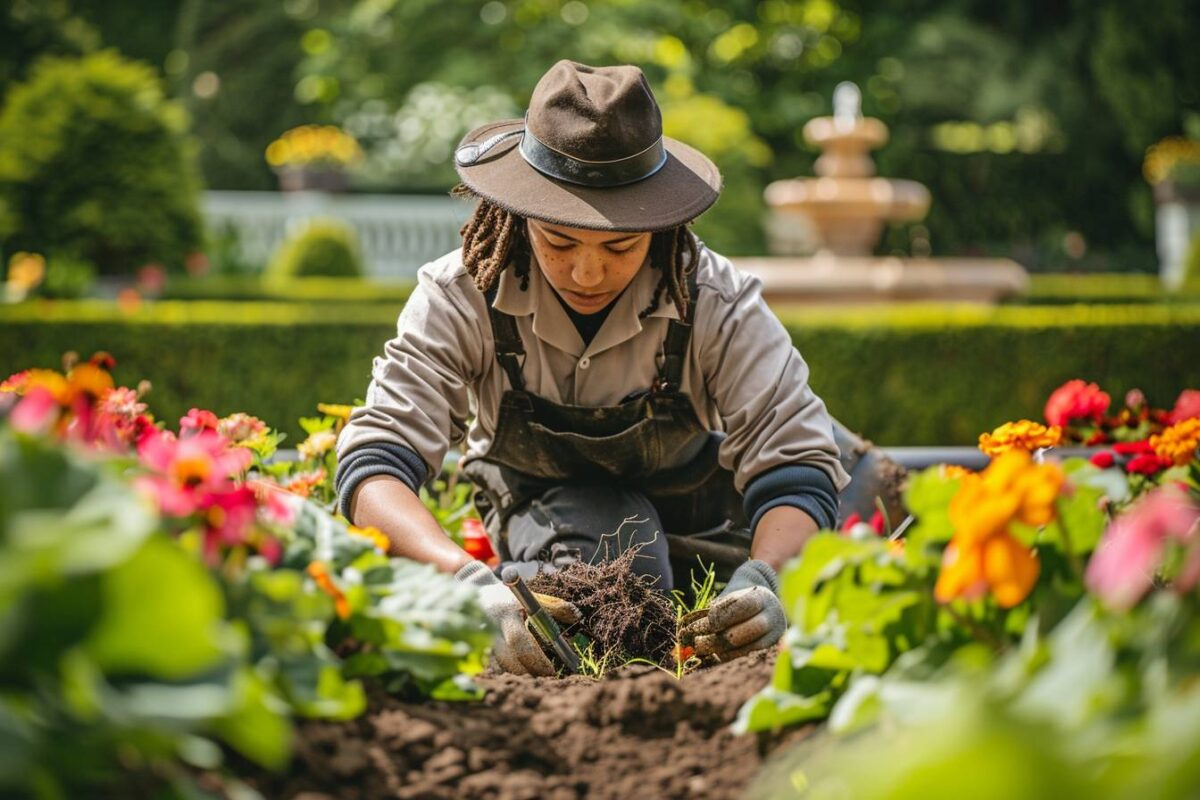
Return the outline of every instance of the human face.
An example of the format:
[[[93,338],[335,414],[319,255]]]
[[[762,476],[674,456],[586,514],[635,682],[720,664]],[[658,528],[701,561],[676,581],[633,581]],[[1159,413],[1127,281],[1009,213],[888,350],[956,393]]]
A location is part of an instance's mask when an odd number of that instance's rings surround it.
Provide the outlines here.
[[[533,220],[527,220],[528,236],[535,258],[547,280],[571,308],[582,314],[596,313],[613,301],[629,284],[645,262],[652,236],[650,232],[628,233],[587,230]]]

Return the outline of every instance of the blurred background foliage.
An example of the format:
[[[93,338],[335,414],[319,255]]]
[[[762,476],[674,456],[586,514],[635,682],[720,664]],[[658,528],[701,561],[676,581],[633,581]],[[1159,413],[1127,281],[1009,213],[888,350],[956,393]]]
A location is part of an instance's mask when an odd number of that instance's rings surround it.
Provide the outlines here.
[[[1140,173],[1146,148],[1166,135],[1200,135],[1200,51],[1191,44],[1200,21],[1200,5],[1182,0],[993,3],[980,0],[766,0],[633,2],[629,0],[282,0],[175,0],[86,3],[64,0],[14,0],[1,15],[0,91],[25,77],[40,54],[81,54],[107,45],[158,70],[170,94],[189,112],[203,178],[209,189],[270,189],[276,185],[262,152],[282,130],[301,123],[338,123],[359,138],[367,154],[355,187],[365,191],[444,192],[455,181],[448,156],[464,132],[495,117],[519,116],[538,77],[559,57],[595,64],[631,62],[644,68],[662,105],[667,133],[702,148],[721,165],[727,185],[719,205],[698,223],[697,232],[714,248],[733,255],[764,252],[761,191],[770,180],[810,173],[815,154],[804,146],[799,130],[809,118],[831,112],[831,90],[842,79],[862,86],[864,113],[885,120],[893,136],[876,157],[882,174],[927,183],[935,201],[925,222],[888,230],[881,252],[1005,255],[1035,270],[1153,270],[1155,263],[1151,190]]]

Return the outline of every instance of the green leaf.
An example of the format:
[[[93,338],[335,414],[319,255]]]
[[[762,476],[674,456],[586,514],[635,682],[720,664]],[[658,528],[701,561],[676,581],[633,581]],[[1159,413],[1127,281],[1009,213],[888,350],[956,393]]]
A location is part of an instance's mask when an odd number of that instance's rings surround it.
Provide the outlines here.
[[[879,693],[881,682],[877,676],[865,675],[856,677],[847,690],[838,700],[829,714],[829,727],[831,732],[844,735],[870,726],[879,718],[882,708]]]
[[[41,442],[0,435],[0,555],[0,611],[17,595],[33,586],[55,584],[64,577],[101,571],[128,558],[152,532],[159,519],[149,502],[134,494],[131,489],[103,472],[101,465],[87,463],[63,450],[56,450]]]
[[[1039,538],[1048,539],[1062,543],[1065,552],[1072,552],[1078,557],[1094,551],[1108,523],[1107,516],[1100,506],[1104,494],[1102,489],[1087,485],[1076,485],[1072,493],[1060,495],[1056,503],[1057,518],[1044,529]]]
[[[752,697],[740,709],[732,727],[735,733],[772,730],[806,721],[822,719],[829,713],[832,694],[827,691],[806,697],[780,691],[772,686],[768,686]]]
[[[939,560],[941,548],[937,546],[950,540],[954,530],[948,515],[949,506],[960,485],[960,479],[944,477],[940,466],[933,466],[910,477],[904,493],[904,505],[917,518],[906,534],[906,552],[911,564],[935,566]]]
[[[1070,482],[1076,486],[1087,486],[1099,490],[1114,503],[1123,503],[1130,498],[1129,480],[1120,468],[1100,469],[1089,461],[1081,458],[1070,458],[1063,462],[1062,467]]]
[[[205,569],[169,539],[155,536],[147,540],[134,556],[104,576],[102,588],[102,616],[86,645],[86,650],[106,673],[131,673],[171,680],[185,678],[216,665],[226,655],[222,643],[224,603],[220,590]]]
[[[234,683],[236,700],[234,709],[213,722],[210,727],[213,734],[253,761],[269,769],[280,769],[286,765],[291,749],[292,728],[284,712],[283,704],[271,695],[268,684],[252,669],[244,668],[238,671]]]

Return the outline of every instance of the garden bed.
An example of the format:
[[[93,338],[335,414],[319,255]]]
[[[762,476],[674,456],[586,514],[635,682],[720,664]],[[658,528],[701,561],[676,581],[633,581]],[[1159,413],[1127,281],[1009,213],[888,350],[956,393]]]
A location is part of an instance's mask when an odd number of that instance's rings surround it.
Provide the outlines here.
[[[369,690],[369,711],[348,723],[309,722],[299,727],[295,757],[285,776],[255,781],[265,796],[283,798],[486,798],[498,800],[578,798],[740,798],[767,755],[784,744],[804,738],[813,727],[791,728],[780,734],[736,735],[729,729],[741,705],[768,682],[776,654],[773,649],[688,674],[681,679],[650,666],[630,665],[608,673],[601,681],[581,676],[557,679],[487,673],[476,680],[487,693],[481,703],[403,702],[374,687]]]

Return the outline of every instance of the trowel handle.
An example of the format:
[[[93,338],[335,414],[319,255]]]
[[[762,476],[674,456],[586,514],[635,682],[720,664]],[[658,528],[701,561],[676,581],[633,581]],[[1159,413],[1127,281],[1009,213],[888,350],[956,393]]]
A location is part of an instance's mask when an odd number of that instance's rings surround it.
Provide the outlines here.
[[[526,612],[530,621],[551,647],[555,653],[572,674],[577,673],[580,665],[578,656],[566,641],[557,623],[541,605],[520,576],[516,569],[510,566],[504,570],[502,577],[504,582],[514,593]]]

